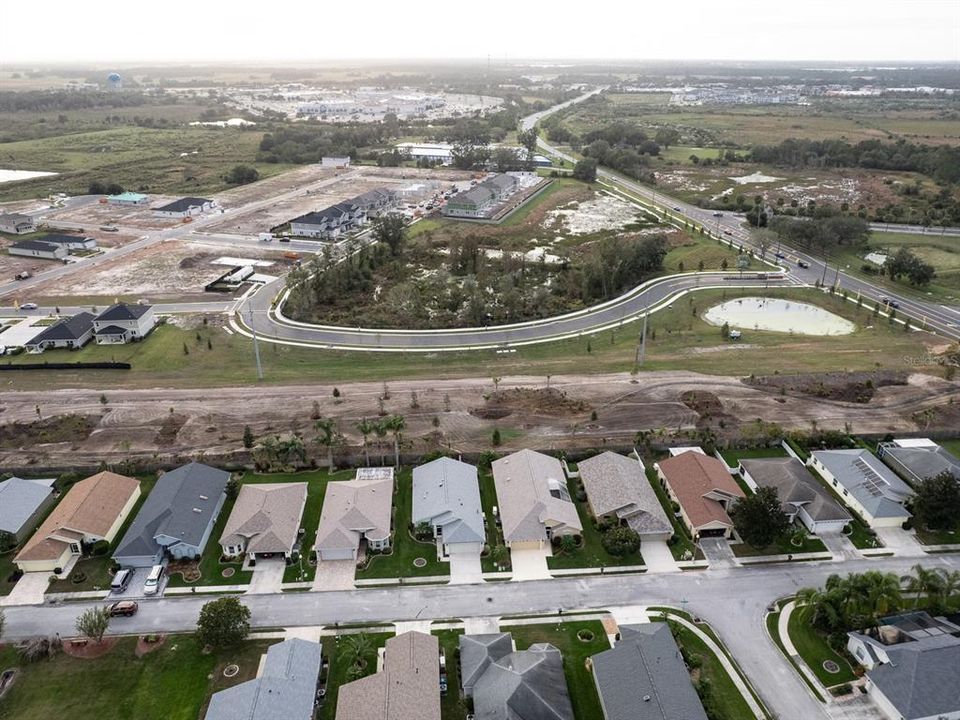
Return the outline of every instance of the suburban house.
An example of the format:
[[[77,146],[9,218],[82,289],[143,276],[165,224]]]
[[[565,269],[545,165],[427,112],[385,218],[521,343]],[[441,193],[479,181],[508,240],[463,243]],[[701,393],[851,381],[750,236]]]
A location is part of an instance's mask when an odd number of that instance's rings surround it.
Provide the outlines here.
[[[957,720],[960,716],[960,686],[957,682],[957,670],[960,665],[960,627],[940,617],[934,618],[925,612],[912,612],[881,619],[879,626],[862,633],[854,632],[848,633],[847,649],[867,671],[866,692],[887,720]]]
[[[291,556],[299,537],[301,519],[307,495],[307,483],[253,483],[242,485],[219,542],[225,556],[232,557],[247,554],[252,560],[259,556],[283,555],[286,559]]]
[[[54,487],[55,479],[23,479],[16,476],[0,482],[0,533],[8,533],[13,536],[16,543],[22,542],[54,502]]]
[[[118,303],[99,314],[93,321],[94,333],[97,344],[122,344],[132,341],[139,341],[152,331],[156,325],[156,318],[153,307],[149,305],[132,305],[124,303]]]
[[[941,446],[929,439],[896,439],[891,442],[878,444],[878,456],[902,476],[912,483],[918,483],[925,479],[934,477],[947,472],[960,482],[960,460]]]
[[[57,233],[45,235],[38,241],[61,246],[69,250],[91,250],[97,248],[97,241],[94,237],[73,235]]]
[[[320,643],[294,638],[270,646],[262,662],[256,678],[215,693],[211,697],[204,720],[313,720],[322,660],[322,651]]]
[[[203,198],[191,197],[185,197],[154,209],[153,214],[158,217],[182,218],[186,217],[199,215],[214,208],[217,203],[212,200]]]
[[[458,194],[448,200],[442,211],[444,215],[452,217],[475,218],[487,217],[494,208],[515,192],[519,183],[517,178],[509,174],[504,173],[491,176],[467,191]]]
[[[7,250],[9,255],[39,258],[53,260],[62,260],[69,255],[68,249],[64,246],[39,240],[25,240],[10,245]]]
[[[127,191],[116,195],[111,195],[107,197],[108,204],[131,206],[147,205],[149,201],[149,196],[145,194]]]
[[[389,189],[383,188],[376,188],[360,195],[354,198],[349,202],[357,207],[364,215],[366,219],[377,217],[392,207],[395,201],[395,193]]]
[[[199,463],[192,462],[161,475],[124,536],[114,551],[113,558],[122,567],[150,567],[160,563],[165,556],[176,559],[190,559],[200,556],[203,552],[226,497],[226,487],[230,477],[230,473]]]
[[[428,523],[437,542],[438,553],[441,558],[447,558],[452,554],[462,555],[466,554],[480,556],[485,542],[485,531],[477,471],[475,466],[448,457],[443,457],[413,469],[413,481],[412,522],[416,525]]]
[[[595,518],[607,520],[628,526],[640,535],[641,540],[667,540],[673,535],[673,528],[653,488],[646,478],[642,461],[607,451],[578,463],[577,468],[586,493],[589,506]]]
[[[33,353],[41,353],[46,349],[64,348],[73,350],[80,349],[93,338],[94,331],[93,322],[95,316],[87,312],[82,312],[70,317],[62,319],[44,329],[37,335],[25,344],[27,351]]]
[[[476,635],[461,635],[459,639],[461,683],[464,696],[473,700],[474,716],[477,720],[524,719],[574,720],[574,713],[568,692],[561,652],[549,643],[537,643],[522,651],[515,651],[512,637],[508,632]]]
[[[343,168],[348,167],[351,163],[351,158],[348,156],[322,156],[321,161],[322,167],[326,167]]]
[[[334,239],[345,233],[355,230],[365,224],[367,219],[364,210],[352,200],[348,200],[315,212],[308,213],[290,221],[290,234],[299,237],[326,239]]]
[[[744,497],[744,493],[728,471],[724,463],[711,456],[692,451],[688,451],[661,461],[654,466],[661,482],[671,499],[680,505],[681,518],[694,539],[705,537],[719,537],[732,538],[734,534],[733,523],[727,512],[731,504]]]
[[[898,527],[912,515],[903,505],[912,495],[912,489],[873,454],[866,450],[858,449],[815,451],[811,453],[810,463],[842,497],[844,501],[872,527]]]
[[[66,568],[69,562],[82,554],[83,546],[102,540],[113,541],[140,496],[140,483],[136,479],[105,471],[75,483],[22,548],[13,561],[25,572],[43,571],[52,572]]]
[[[28,215],[17,213],[0,213],[0,232],[11,234],[26,234],[36,231],[36,222],[34,218]]]
[[[658,622],[635,625],[620,625],[619,639],[614,648],[591,656],[592,671],[605,720],[707,720],[707,716],[676,643],[666,623]]]
[[[759,487],[772,487],[777,491],[783,511],[793,523],[798,520],[812,533],[817,534],[841,531],[851,521],[851,516],[813,476],[804,464],[794,457],[747,459],[740,460],[740,473],[746,484],[756,491]]]
[[[332,481],[327,484],[314,547],[318,560],[357,560],[363,542],[370,550],[384,550],[390,547],[393,503],[394,475],[392,467],[359,468],[353,481]]]
[[[436,636],[412,631],[387,639],[383,653],[381,669],[376,673],[340,686],[337,701],[336,720],[441,720],[440,688],[439,642]]]
[[[579,534],[583,530],[577,509],[570,497],[563,469],[558,459],[527,449],[525,449],[494,461],[492,467],[504,540],[508,547],[515,549],[549,547],[551,539],[556,536]]]

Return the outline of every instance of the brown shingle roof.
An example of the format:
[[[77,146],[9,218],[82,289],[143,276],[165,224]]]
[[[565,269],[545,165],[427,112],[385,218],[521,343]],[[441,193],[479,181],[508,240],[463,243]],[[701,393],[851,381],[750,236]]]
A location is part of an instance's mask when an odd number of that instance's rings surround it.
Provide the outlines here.
[[[723,506],[716,500],[704,496],[715,491],[725,495],[743,498],[744,494],[723,463],[715,458],[695,452],[690,451],[658,462],[660,470],[690,521],[697,528],[712,522],[720,522],[732,526],[732,522]]]
[[[105,537],[132,496],[138,492],[140,483],[136,479],[109,472],[101,472],[74,484],[61,501],[16,556],[15,561],[56,560],[65,550],[64,540],[57,540],[55,536],[78,539],[84,535]]]

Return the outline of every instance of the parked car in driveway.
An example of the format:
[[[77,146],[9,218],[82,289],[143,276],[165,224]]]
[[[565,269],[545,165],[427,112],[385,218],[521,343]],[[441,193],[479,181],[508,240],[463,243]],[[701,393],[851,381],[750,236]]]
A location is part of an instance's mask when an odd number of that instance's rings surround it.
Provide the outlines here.
[[[164,567],[161,565],[156,565],[151,568],[144,585],[144,594],[148,596],[156,595],[159,591],[164,573]]]
[[[125,617],[129,617],[135,615],[138,611],[138,602],[127,600],[112,603],[107,608],[111,617],[116,617],[120,616]]]
[[[123,593],[127,588],[134,574],[134,569],[120,569],[114,576],[111,581],[111,592],[118,594]]]

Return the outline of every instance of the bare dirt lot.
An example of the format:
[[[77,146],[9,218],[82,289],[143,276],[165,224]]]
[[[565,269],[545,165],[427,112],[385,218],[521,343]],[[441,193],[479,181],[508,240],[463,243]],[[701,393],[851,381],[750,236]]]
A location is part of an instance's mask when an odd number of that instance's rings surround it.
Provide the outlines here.
[[[77,224],[85,226],[83,232],[107,243],[115,233],[104,233],[98,230],[102,226],[112,226],[123,227],[129,231],[162,229],[176,226],[180,223],[179,219],[154,217],[152,208],[159,207],[178,198],[173,196],[150,195],[149,204],[140,206],[116,205],[106,203],[92,202],[77,206],[50,209],[41,216],[42,221],[53,227],[61,223],[68,227]]]
[[[938,423],[956,420],[948,402],[960,392],[960,385],[927,375],[912,374],[905,385],[880,387],[866,404],[809,397],[782,396],[769,390],[749,387],[736,377],[715,377],[686,372],[655,372],[632,376],[628,374],[553,377],[549,393],[541,377],[503,377],[495,394],[490,378],[389,383],[382,411],[406,417],[402,451],[415,456],[441,447],[469,453],[489,449],[493,428],[501,430],[504,451],[528,447],[559,449],[632,446],[637,431],[654,429],[663,442],[695,440],[706,416],[732,418],[716,431],[721,441],[761,418],[793,429],[845,429],[863,433],[912,432],[948,428]],[[339,384],[340,398],[333,398],[333,386],[319,385],[185,389],[105,390],[106,405],[100,401],[101,390],[19,391],[5,393],[0,404],[0,423],[35,422],[37,405],[44,416],[74,414],[93,419],[95,426],[88,438],[39,443],[28,434],[18,448],[0,449],[0,466],[15,468],[33,464],[95,467],[100,461],[179,459],[204,453],[208,458],[246,462],[241,435],[248,424],[255,435],[301,432],[311,457],[320,458],[324,450],[314,442],[314,413],[335,418],[346,443],[337,453],[358,456],[361,439],[355,424],[362,418],[377,418],[385,388],[382,383]],[[510,415],[490,420],[476,415],[494,395],[509,399]],[[592,409],[597,413],[596,421],[584,419]]]

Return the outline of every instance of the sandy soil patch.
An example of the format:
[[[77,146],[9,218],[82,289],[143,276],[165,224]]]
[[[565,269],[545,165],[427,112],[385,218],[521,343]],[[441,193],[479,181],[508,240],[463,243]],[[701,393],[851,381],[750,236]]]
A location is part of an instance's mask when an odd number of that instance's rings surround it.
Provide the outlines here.
[[[620,229],[635,221],[640,213],[634,205],[618,197],[604,193],[597,195],[594,199],[583,202],[572,202],[567,205],[548,212],[542,227],[575,235],[589,234],[605,230],[613,230]]]

